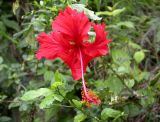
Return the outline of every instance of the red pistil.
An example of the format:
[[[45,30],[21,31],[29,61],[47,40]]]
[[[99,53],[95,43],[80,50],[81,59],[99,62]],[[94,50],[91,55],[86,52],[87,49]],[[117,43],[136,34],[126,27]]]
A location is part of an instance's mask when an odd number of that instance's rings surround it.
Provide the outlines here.
[[[101,104],[101,100],[100,99],[94,92],[89,89],[87,89],[88,98],[84,93],[84,91],[83,88],[81,93],[82,95],[82,101],[84,101],[89,108],[91,103],[96,105],[100,105]]]
[[[84,78],[84,75],[83,70],[84,72],[83,67],[83,60],[81,50],[79,47],[80,60],[81,64],[81,70],[82,74],[81,72],[82,78],[82,101],[86,102],[86,105],[89,106],[90,106],[91,103],[98,105],[100,105],[101,101],[97,95],[92,91],[87,88],[86,85]]]

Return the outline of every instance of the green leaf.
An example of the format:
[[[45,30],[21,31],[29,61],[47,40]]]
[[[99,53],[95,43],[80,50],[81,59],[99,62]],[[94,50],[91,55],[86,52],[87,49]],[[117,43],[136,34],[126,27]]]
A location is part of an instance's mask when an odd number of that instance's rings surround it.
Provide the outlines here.
[[[5,32],[0,30],[0,35],[6,39],[11,41],[12,43],[17,44],[17,40],[13,39],[9,34]]]
[[[116,16],[120,14],[125,11],[125,8],[121,8],[123,9],[116,9],[112,11],[102,11],[104,12],[100,11],[102,12],[97,12],[96,15],[105,15],[112,16]]]
[[[49,95],[51,96],[48,96],[42,100],[42,101],[39,106],[41,110],[42,109],[47,108],[51,106],[55,100],[54,97],[54,95]]]
[[[72,99],[72,101],[77,108],[81,108],[82,106],[82,102],[74,99]]]
[[[25,41],[28,45],[30,45],[33,49],[36,48],[36,45],[37,44],[35,40],[35,35],[34,35],[34,31],[33,28],[30,28],[27,33],[25,38]],[[23,44],[23,43],[22,44]],[[23,45],[22,46],[23,46]]]
[[[121,50],[112,50],[111,53],[113,60],[116,64],[126,66],[130,65],[131,62],[130,61],[131,58],[130,57],[125,51]]]
[[[81,5],[82,4],[85,4],[85,6],[88,2],[88,0],[80,0]]]
[[[130,88],[132,88],[134,86],[135,82],[133,79],[127,79],[129,80],[125,80],[125,84]]]
[[[60,95],[56,94],[54,94],[54,99],[60,102],[62,102],[64,98]]]
[[[47,88],[41,88],[37,90],[31,90],[26,92],[21,98],[23,101],[27,101],[34,100],[39,97],[41,96],[45,96],[44,97],[52,94],[52,90],[51,90]]]
[[[0,23],[0,30],[4,32],[6,31],[6,28],[3,22],[1,20]]]
[[[134,54],[134,58],[138,64],[139,63],[142,62],[145,57],[145,55],[143,51],[138,51]]]
[[[141,101],[141,106],[142,104],[145,108],[146,107],[150,105],[154,104],[155,100],[156,100],[154,96],[155,96],[156,93],[155,93],[153,89],[155,88],[150,87],[146,87],[148,88],[138,90],[137,93],[143,96],[146,96],[142,98]]]
[[[10,20],[4,16],[2,16],[2,20],[3,22],[6,26],[15,30],[18,31],[20,30],[19,26],[17,22],[13,20]]]
[[[118,67],[119,68],[115,71],[119,74],[122,74],[129,73],[129,67],[123,66],[122,66]]]
[[[125,21],[117,23],[117,26],[124,26],[128,28],[134,28],[134,23],[129,21]]]
[[[4,100],[8,97],[5,95],[0,95],[0,103],[4,101],[2,100]]]
[[[16,15],[16,12],[19,7],[20,7],[19,2],[19,0],[16,0],[13,4],[13,9],[12,9],[14,14]]]
[[[35,31],[41,32],[45,31],[45,25],[46,27],[45,22],[45,18],[44,20],[43,16],[41,16],[37,18],[32,18],[31,22],[32,22],[33,27]]]
[[[85,113],[80,112],[78,113],[77,114],[74,118],[74,122],[81,122],[87,118],[87,115],[83,114]]]
[[[19,111],[28,111],[26,110],[30,107],[29,104],[25,103],[22,103],[19,107]]]
[[[48,96],[43,99],[39,106],[41,109],[47,108],[51,106],[55,100],[56,101],[62,102],[63,98],[62,96],[56,94],[52,94]]]
[[[0,64],[4,63],[3,62],[3,59],[0,55]]]
[[[10,103],[8,107],[9,109],[20,106],[21,105],[21,101],[18,101],[20,100],[16,97],[13,101],[13,102]]]
[[[106,84],[106,85],[110,90],[111,91],[116,94],[119,94],[124,87],[122,83],[117,77],[111,76],[107,79]]]
[[[63,77],[62,74],[60,74],[57,70],[54,75],[54,81],[52,81],[51,85],[51,89],[55,89],[59,86],[60,86],[64,85],[63,81]]]
[[[0,67],[0,71],[4,69],[4,68],[8,68],[9,67],[5,64],[1,64]]]
[[[135,49],[142,49],[140,48],[142,47],[137,44],[131,41],[130,40],[128,44],[129,46],[130,47],[131,47]]]
[[[21,36],[26,33],[29,29],[29,27],[28,27],[24,29],[23,29],[20,31],[19,31],[12,36],[15,38],[17,38]]]
[[[44,74],[44,80],[47,81],[52,81],[52,80],[54,77],[54,73],[51,71],[46,71]]]
[[[110,117],[113,118],[115,118],[123,114],[122,113],[122,112],[114,109],[108,108],[106,108],[102,110],[101,115],[101,119],[104,120],[105,120]]]
[[[84,7],[86,6],[82,4],[73,4],[70,6],[74,9],[75,9],[80,12],[84,11],[84,12],[90,19],[95,20],[101,20],[101,18],[94,14],[94,12]]]
[[[11,120],[11,118],[6,116],[1,116],[0,118],[0,122],[10,122]]]
[[[124,112],[128,114],[129,117],[133,117],[136,116],[141,112],[139,108],[137,108],[139,107],[132,103],[130,104],[129,104],[125,106],[124,107]]]
[[[55,82],[62,82],[63,80],[63,78],[62,74],[60,74],[57,70],[54,75],[54,78]]]
[[[148,80],[149,76],[150,76],[149,72],[144,72],[146,71],[142,72],[138,67],[139,66],[134,66],[131,71],[130,71],[132,76],[135,80],[139,82],[144,80]]]
[[[55,83],[51,84],[51,89],[54,89],[58,87],[58,86],[62,86],[64,84],[61,82],[53,82]]]

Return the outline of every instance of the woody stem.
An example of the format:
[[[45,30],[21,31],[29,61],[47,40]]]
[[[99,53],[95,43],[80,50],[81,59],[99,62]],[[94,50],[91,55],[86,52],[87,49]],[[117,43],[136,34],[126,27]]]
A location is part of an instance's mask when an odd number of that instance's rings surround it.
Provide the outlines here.
[[[86,86],[84,78],[84,74],[83,70],[84,72],[83,66],[83,62],[81,50],[79,48],[80,60],[81,66],[81,70],[82,74],[81,72],[82,78],[82,84],[85,96],[88,98],[88,95]]]

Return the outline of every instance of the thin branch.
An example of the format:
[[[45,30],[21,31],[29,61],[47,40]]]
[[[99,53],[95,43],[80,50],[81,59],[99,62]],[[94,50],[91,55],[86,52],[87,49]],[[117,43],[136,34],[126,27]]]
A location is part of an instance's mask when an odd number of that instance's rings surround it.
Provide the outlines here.
[[[60,104],[51,104],[54,106],[64,107],[69,108],[75,108],[73,106],[69,106]],[[45,108],[45,109],[49,109],[53,107],[47,107],[49,108]]]

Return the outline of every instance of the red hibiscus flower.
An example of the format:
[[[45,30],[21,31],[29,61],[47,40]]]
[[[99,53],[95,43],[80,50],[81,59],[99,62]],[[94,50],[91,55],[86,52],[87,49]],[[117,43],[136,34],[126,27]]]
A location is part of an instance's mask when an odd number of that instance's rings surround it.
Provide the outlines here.
[[[105,55],[108,53],[109,49],[108,50],[108,45],[111,41],[106,38],[107,34],[107,32],[105,32],[105,24],[97,24],[91,23],[86,15],[82,12],[80,13],[75,10],[70,9],[72,8],[67,7],[63,12],[61,11],[57,17],[55,19],[52,24],[52,30],[53,31],[48,34],[44,33],[39,34],[37,39],[39,43],[40,47],[40,49],[38,50],[36,55],[37,59],[41,59],[43,57],[47,59],[52,60],[56,58],[60,58],[68,65],[72,72],[72,75],[74,80],[78,80],[82,77],[82,91],[83,95],[82,96],[83,100],[89,103],[100,104],[100,99],[92,91],[87,89],[85,84],[84,75],[85,71],[86,73],[86,68],[89,62],[96,57],[100,56]],[[88,40],[89,36],[88,33],[91,28],[95,29],[96,36],[94,42],[89,42]]]

